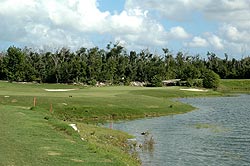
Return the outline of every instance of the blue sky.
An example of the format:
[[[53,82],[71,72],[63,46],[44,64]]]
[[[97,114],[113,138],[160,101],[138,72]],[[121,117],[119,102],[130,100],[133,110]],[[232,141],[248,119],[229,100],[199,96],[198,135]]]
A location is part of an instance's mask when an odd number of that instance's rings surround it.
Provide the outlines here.
[[[98,6],[100,10],[104,12],[105,11],[110,11],[111,13],[118,12],[120,13],[121,12],[124,10],[125,0],[97,0],[98,4],[100,5]]]
[[[0,49],[4,50],[13,45],[21,47],[27,46],[32,48],[51,49],[55,49],[63,47],[68,47],[73,50],[83,47],[89,48],[97,46],[103,49],[110,42],[118,42],[125,47],[128,51],[133,50],[139,51],[143,49],[148,49],[158,53],[162,53],[161,48],[168,48],[174,53],[181,51],[194,55],[199,54],[206,56],[207,51],[215,52],[220,57],[224,58],[224,53],[228,53],[230,57],[239,58],[250,55],[250,5],[249,0],[144,0],[21,0],[1,0],[0,3],[0,38]]]

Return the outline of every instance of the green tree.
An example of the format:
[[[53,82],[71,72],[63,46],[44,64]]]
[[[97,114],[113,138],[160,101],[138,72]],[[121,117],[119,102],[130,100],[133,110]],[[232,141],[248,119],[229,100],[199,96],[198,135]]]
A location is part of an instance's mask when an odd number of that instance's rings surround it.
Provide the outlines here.
[[[146,66],[146,59],[144,53],[145,52],[141,52],[139,55],[138,62],[137,60],[137,64],[136,67],[137,65],[136,72],[137,70],[136,75],[136,79],[134,80],[143,82],[147,81],[146,68],[145,70]]]
[[[0,53],[0,80],[5,80],[6,78],[6,76],[4,68],[5,68],[4,65],[3,61],[4,57],[3,58],[3,53]]]
[[[137,63],[138,59],[137,55],[135,51],[131,51],[129,55],[125,60],[126,60],[125,75],[125,81],[128,86],[130,82],[130,81],[134,81],[136,80],[137,68]]]
[[[120,46],[119,43],[113,44],[113,46],[112,48],[109,44],[107,47],[108,48],[105,59],[104,71],[106,71],[106,80],[112,83],[118,83],[121,78],[124,77],[125,69],[125,64],[119,64],[119,61],[123,63],[122,57],[125,55],[124,47]],[[119,69],[119,67],[122,67],[122,69]],[[120,75],[121,74],[123,75]]]
[[[30,49],[25,49],[24,51],[26,56],[25,61],[26,61],[25,70],[25,76],[27,81],[36,81],[41,82],[42,76],[41,69],[42,69],[44,64],[42,63],[41,59],[41,55],[38,54],[40,53],[34,52]]]
[[[153,77],[151,81],[151,86],[154,87],[162,87],[162,77],[160,75],[157,75],[153,76]]]
[[[216,73],[222,78],[232,79],[237,78],[245,79],[250,78],[250,57],[245,57],[240,60],[234,58],[230,60],[228,55],[226,53],[224,59],[219,58],[216,54],[209,52],[207,54],[207,59],[201,59],[198,55],[192,56],[179,52],[175,55],[170,52],[168,48],[163,48],[163,55],[152,54],[147,48],[137,53],[136,51],[130,51],[128,55],[126,49],[122,47],[119,43],[114,44],[109,43],[106,50],[96,47],[88,49],[86,48],[81,48],[75,52],[70,51],[69,49],[65,48],[52,52],[45,52],[45,50],[41,50],[38,52],[34,52],[26,47],[22,49],[12,46],[5,52],[0,53],[0,79],[12,81],[38,81],[52,83],[58,82],[63,83],[80,82],[93,84],[97,81],[106,82],[117,84],[124,83],[128,85],[131,81],[139,81],[151,84],[155,84],[159,80],[172,79],[179,78],[188,81],[189,85],[200,86],[200,81],[196,81],[204,78],[205,81],[204,86],[212,87],[206,84],[206,79],[210,78],[212,74],[207,70],[211,70]]]
[[[176,77],[181,79],[184,78],[184,69],[186,66],[184,65],[186,65],[185,61],[185,57],[183,53],[182,52],[178,52],[176,56],[176,65],[175,69]]]
[[[215,72],[211,70],[207,70],[204,74],[203,79],[203,87],[206,88],[211,88],[216,89],[218,88],[220,83],[220,79],[219,75],[215,73]]]
[[[3,63],[5,67],[5,72],[7,76],[7,80],[12,81],[25,81],[25,55],[23,51],[19,48],[13,46],[8,48],[7,53],[4,59]]]

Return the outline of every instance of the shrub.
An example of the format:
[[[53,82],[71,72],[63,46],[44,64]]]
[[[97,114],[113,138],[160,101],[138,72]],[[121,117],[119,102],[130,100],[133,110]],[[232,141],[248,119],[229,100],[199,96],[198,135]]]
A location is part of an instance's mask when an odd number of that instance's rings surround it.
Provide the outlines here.
[[[97,83],[98,82],[94,79],[92,79],[88,81],[88,85],[95,86]]]
[[[195,79],[194,82],[193,86],[198,87],[203,87],[203,80],[201,79]]]
[[[151,82],[151,86],[154,87],[162,87],[162,80],[160,76],[159,75],[155,75],[152,80]]]
[[[219,85],[220,81],[220,79],[219,75],[214,72],[215,71],[209,70],[205,72],[203,78],[203,87],[206,88],[210,88],[217,89]]]
[[[194,80],[189,78],[188,78],[186,82],[186,86],[188,87],[192,87],[194,84]]]

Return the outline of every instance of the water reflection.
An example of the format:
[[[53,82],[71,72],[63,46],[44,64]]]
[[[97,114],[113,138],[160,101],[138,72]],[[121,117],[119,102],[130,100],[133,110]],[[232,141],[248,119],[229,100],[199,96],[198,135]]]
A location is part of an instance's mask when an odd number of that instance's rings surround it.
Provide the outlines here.
[[[148,166],[152,165],[157,166],[173,165],[186,166],[186,165],[195,166],[202,166],[207,165],[212,166],[223,165],[221,166],[236,165],[250,165],[250,157],[249,153],[250,149],[250,95],[242,95],[238,97],[201,98],[179,99],[183,102],[191,104],[199,109],[197,110],[186,114],[164,117],[133,121],[115,124],[113,127],[127,132],[136,136],[138,142],[143,143],[145,137],[140,133],[147,131],[151,134],[154,142],[152,150],[142,150],[138,152],[143,162],[143,165]]]

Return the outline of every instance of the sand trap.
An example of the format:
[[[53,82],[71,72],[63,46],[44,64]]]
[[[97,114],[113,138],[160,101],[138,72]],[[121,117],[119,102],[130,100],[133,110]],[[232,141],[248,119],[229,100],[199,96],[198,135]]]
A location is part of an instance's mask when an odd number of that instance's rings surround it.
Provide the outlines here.
[[[199,89],[193,88],[189,88],[187,89],[181,89],[179,90],[187,91],[200,92],[207,92],[208,90]]]
[[[76,90],[77,89],[44,89],[45,91],[52,92],[64,92]]]

